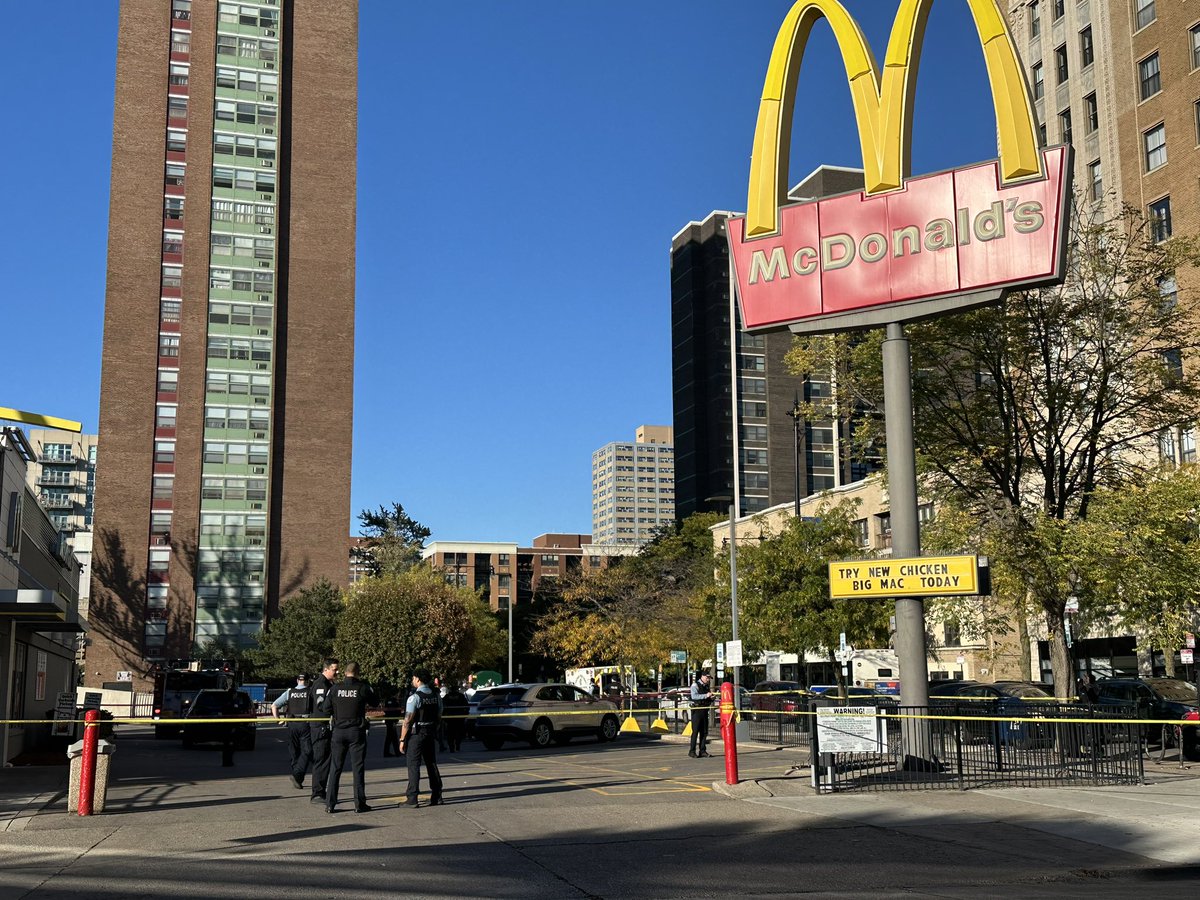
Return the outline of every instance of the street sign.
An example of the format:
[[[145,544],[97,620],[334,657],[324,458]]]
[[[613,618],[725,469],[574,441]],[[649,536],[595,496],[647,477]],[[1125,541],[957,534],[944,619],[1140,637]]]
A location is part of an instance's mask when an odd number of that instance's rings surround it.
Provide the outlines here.
[[[686,663],[687,659],[687,652],[684,650],[672,650],[670,653],[670,663]]]
[[[1184,664],[1192,664],[1194,660],[1194,650],[1185,648],[1180,651],[1181,661]]]
[[[836,660],[841,663],[846,663],[852,660],[856,649],[852,646],[844,643],[834,654]]]
[[[1195,635],[1192,633],[1187,633],[1185,636],[1185,647],[1193,649],[1195,648]]]
[[[1079,613],[1079,601],[1077,597],[1071,596],[1066,601],[1064,605],[1064,613]]]
[[[739,667],[743,665],[742,643],[740,640],[732,641],[732,640],[725,643],[725,662],[728,667],[733,668]]]
[[[69,737],[73,735],[76,712],[75,702],[77,698],[74,691],[66,691],[58,694],[53,717],[55,721],[52,726],[52,736],[59,737]]]
[[[975,595],[979,589],[978,557],[974,555],[921,557],[873,560],[857,560],[829,563],[830,595],[832,599],[879,597],[883,598],[958,595]]]

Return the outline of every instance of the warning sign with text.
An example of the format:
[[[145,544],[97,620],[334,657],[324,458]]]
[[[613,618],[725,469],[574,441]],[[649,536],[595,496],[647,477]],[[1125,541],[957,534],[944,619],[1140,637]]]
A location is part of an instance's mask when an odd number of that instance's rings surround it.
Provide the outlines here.
[[[828,707],[817,709],[817,737],[820,753],[849,753],[853,752],[874,753],[884,752],[879,732],[879,721],[876,707]]]
[[[979,593],[978,558],[974,555],[845,561],[829,563],[830,598],[893,597],[914,597],[952,595],[971,595]]]

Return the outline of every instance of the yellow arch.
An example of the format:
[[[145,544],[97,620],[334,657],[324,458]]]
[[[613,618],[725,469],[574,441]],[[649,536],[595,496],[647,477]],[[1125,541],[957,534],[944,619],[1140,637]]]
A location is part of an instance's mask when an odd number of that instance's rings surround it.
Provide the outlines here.
[[[931,0],[902,0],[891,32],[882,77],[871,50],[857,22],[837,0],[797,0],[778,32],[768,67],[756,125],[747,202],[746,237],[753,237],[778,232],[778,207],[786,199],[793,112],[799,71],[811,29],[820,18],[828,19],[841,52],[859,128],[865,174],[865,191],[870,194],[897,189],[909,173],[912,113],[917,68]],[[968,0],[985,58],[998,127],[998,145],[1002,177],[1006,182],[1041,174],[1042,168],[1032,103],[1022,68],[996,0]]]

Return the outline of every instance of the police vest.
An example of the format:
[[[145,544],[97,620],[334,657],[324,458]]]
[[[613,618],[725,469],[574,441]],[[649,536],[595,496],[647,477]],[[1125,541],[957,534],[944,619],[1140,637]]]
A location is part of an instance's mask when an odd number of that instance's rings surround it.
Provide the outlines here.
[[[309,711],[310,687],[306,685],[302,686],[295,686],[290,689],[286,707],[286,715],[290,718],[297,718],[306,717]]]
[[[349,728],[362,727],[366,725],[365,712],[368,701],[368,686],[362,682],[349,679],[341,684],[331,688],[332,698],[331,702],[333,723],[333,728]]]
[[[415,695],[419,701],[415,711],[414,720],[415,725],[429,726],[436,725],[440,718],[439,698],[437,694],[418,691]]]
[[[323,674],[318,676],[314,684],[311,689],[311,702],[309,707],[310,713],[310,717],[314,719],[326,719],[329,717],[321,711],[326,694],[332,689],[333,685]]]
[[[693,683],[692,690],[704,696],[691,700],[691,707],[697,709],[710,707],[712,702],[711,686],[703,684],[697,680]]]

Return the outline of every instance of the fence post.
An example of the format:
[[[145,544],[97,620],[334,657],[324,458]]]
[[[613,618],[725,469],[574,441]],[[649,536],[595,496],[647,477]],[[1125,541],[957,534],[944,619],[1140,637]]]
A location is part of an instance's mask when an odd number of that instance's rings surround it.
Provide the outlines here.
[[[90,709],[85,712],[84,721],[83,746],[81,758],[80,779],[78,803],[78,816],[92,816],[99,731],[98,721],[101,715],[98,710]]]

